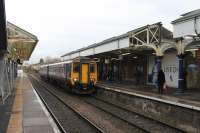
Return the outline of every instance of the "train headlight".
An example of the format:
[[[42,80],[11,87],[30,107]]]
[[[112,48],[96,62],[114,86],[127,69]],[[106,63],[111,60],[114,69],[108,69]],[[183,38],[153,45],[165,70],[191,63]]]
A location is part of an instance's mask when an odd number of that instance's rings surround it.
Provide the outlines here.
[[[78,81],[78,78],[74,78],[73,81],[76,82]]]
[[[91,78],[90,81],[95,82],[95,79],[93,78]]]

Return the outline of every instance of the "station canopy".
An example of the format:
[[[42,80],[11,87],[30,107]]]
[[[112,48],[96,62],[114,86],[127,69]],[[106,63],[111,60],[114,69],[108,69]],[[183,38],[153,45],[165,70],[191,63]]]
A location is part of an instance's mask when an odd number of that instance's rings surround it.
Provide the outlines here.
[[[35,48],[38,41],[37,37],[34,35],[28,32],[13,24],[9,22],[7,22],[7,26],[8,42],[8,52],[9,50],[8,58],[11,58],[12,60],[16,60],[20,59],[21,62],[29,60],[30,57],[34,49]]]
[[[97,43],[82,48],[68,53],[61,56],[62,60],[70,60],[80,56],[93,57],[91,58],[106,57],[113,57],[117,58],[122,55],[131,53],[138,54],[143,54],[147,53],[148,54],[152,54],[157,47],[162,45],[163,49],[165,48],[169,48],[175,43],[173,39],[172,32],[167,29],[163,27],[161,22],[157,22],[159,23],[149,24],[127,32],[118,36],[115,36]]]

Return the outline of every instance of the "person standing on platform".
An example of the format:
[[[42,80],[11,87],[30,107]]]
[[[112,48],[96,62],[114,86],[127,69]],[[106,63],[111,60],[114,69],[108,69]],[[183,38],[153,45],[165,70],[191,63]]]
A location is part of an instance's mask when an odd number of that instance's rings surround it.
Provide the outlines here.
[[[160,94],[163,94],[163,89],[165,82],[165,75],[162,69],[160,69],[158,73],[158,81],[157,82],[158,86],[158,90]]]
[[[136,75],[135,73],[136,79],[136,85],[140,85],[141,73],[140,69],[137,67],[136,70]]]

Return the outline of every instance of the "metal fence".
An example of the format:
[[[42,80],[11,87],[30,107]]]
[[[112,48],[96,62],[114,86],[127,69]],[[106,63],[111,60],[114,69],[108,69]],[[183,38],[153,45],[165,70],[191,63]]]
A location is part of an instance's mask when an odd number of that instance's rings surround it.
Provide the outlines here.
[[[11,62],[13,61],[5,60],[0,60],[0,90],[1,102],[4,103],[7,98],[12,94],[14,86],[14,79],[16,76],[16,70],[14,69],[16,69],[15,65],[16,67],[15,63]]]

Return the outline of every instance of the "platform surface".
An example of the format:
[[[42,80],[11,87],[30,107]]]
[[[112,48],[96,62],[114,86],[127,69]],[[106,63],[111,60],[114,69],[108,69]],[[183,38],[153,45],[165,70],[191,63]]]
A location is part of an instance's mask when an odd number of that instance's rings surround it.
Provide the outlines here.
[[[13,104],[12,111],[9,122],[7,130],[7,133],[50,133],[59,132],[59,131],[56,125],[48,112],[38,96],[31,84],[26,74],[24,74],[17,78],[19,78],[19,82],[17,82],[16,87],[16,92],[15,99]]]
[[[195,110],[200,111],[200,91],[188,90],[185,93],[181,94],[177,94],[173,92],[161,94],[158,94],[158,90],[154,87],[142,86],[138,86],[134,85],[117,83],[113,82],[107,82],[101,81],[97,83],[97,86],[100,87],[110,90],[137,96],[146,98],[162,102],[172,104],[177,106],[184,107]]]

